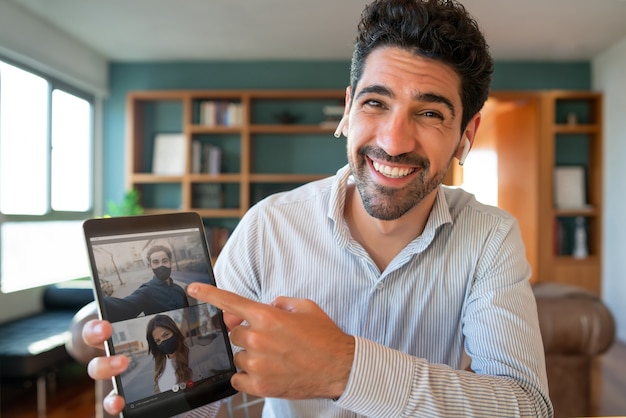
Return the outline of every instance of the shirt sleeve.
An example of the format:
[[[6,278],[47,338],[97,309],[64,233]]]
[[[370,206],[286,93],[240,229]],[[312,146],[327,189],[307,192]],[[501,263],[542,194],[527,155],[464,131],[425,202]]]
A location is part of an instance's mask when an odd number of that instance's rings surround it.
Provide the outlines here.
[[[147,294],[147,289],[145,286],[141,286],[132,293],[124,298],[120,298],[109,296],[105,296],[103,299],[103,303],[107,312],[108,319],[113,322],[134,318],[140,315],[143,311]]]
[[[490,238],[477,264],[462,314],[463,333],[465,337],[465,349],[471,360],[472,371],[456,370],[446,365],[434,364],[362,338],[356,337],[355,355],[350,376],[345,392],[337,401],[337,405],[363,415],[381,417],[441,416],[452,417],[470,416],[491,417],[513,416],[532,417],[552,417],[553,411],[548,395],[544,352],[537,318],[536,303],[528,280],[530,273],[517,223],[513,222],[501,226]]]

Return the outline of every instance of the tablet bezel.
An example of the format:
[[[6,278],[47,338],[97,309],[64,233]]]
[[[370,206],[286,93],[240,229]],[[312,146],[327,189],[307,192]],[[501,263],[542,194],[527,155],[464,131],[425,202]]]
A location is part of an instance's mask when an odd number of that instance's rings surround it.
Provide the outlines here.
[[[145,240],[146,234],[152,234],[197,231],[208,270],[207,284],[216,285],[212,266],[211,257],[201,217],[195,212],[177,212],[171,213],[122,217],[88,219],[83,226],[92,274],[92,282],[94,286],[94,293],[98,306],[100,318],[108,320],[108,315],[103,305],[104,292],[101,288],[96,261],[93,248],[94,242],[113,240],[132,240],[135,235]],[[208,403],[233,395],[238,392],[230,385],[230,378],[236,371],[233,361],[233,355],[228,336],[228,331],[224,322],[222,312],[217,310],[218,321],[228,354],[230,369],[228,373],[220,374],[218,379],[205,379],[201,382],[176,393],[169,391],[158,393],[148,399],[144,398],[127,403],[123,412],[124,417],[135,418],[166,416],[182,413]],[[124,396],[125,391],[121,376],[115,376],[114,386],[118,394]],[[106,355],[116,355],[112,337],[105,343]],[[190,309],[202,305],[198,300],[198,304],[186,309]]]

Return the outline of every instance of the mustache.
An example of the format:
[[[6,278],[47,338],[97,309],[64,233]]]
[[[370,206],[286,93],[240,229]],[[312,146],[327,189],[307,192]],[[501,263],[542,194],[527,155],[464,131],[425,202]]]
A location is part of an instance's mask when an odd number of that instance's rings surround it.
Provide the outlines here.
[[[371,159],[381,160],[393,164],[402,164],[422,167],[422,168],[426,169],[430,167],[430,163],[427,158],[414,154],[407,153],[394,156],[390,155],[380,148],[368,145],[361,147],[358,151],[358,155],[362,157],[368,157]]]

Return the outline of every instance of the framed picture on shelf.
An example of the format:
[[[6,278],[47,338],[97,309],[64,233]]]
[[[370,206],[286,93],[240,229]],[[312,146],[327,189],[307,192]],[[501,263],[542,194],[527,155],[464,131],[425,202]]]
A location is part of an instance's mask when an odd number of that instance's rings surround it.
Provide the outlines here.
[[[556,166],[554,172],[554,189],[555,207],[558,209],[583,209],[588,208],[586,197],[585,166]]]
[[[152,174],[165,175],[183,175],[185,170],[185,138],[183,134],[157,134],[154,139],[154,146],[152,170]]]

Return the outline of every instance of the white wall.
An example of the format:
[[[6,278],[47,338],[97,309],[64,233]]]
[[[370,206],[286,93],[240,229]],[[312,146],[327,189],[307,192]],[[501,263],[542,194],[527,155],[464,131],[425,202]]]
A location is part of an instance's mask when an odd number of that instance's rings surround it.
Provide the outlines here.
[[[96,132],[101,131],[101,99],[106,95],[108,82],[108,63],[106,59],[77,40],[54,28],[12,3],[5,0],[0,0],[0,54],[28,65],[89,92],[96,96]],[[6,294],[0,293],[0,322],[40,310],[41,306],[40,302],[42,289],[31,290]],[[96,140],[98,146],[99,136]]]
[[[19,60],[56,77],[99,96],[106,94],[108,82],[108,67],[106,58],[86,46],[76,39],[53,27],[44,21],[26,11],[22,8],[6,0],[0,0],[0,54]]]
[[[602,281],[603,285],[602,296],[614,315],[617,326],[617,338],[626,343],[626,192],[626,132],[626,38],[625,38],[594,59],[592,63],[594,89],[602,91],[604,95],[604,187],[603,276]]]

